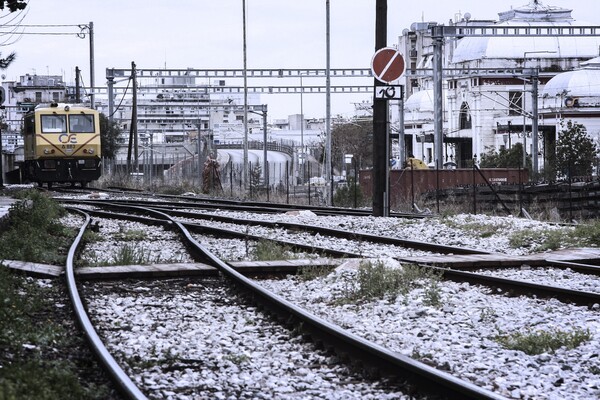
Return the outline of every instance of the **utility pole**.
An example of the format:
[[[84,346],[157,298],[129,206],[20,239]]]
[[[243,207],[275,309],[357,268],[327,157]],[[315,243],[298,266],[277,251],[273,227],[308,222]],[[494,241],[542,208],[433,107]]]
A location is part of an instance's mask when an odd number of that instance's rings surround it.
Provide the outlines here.
[[[94,70],[95,66],[94,59],[94,33],[93,22],[90,22],[89,25],[90,52],[90,81],[91,91],[90,100],[91,108],[94,109],[95,107],[95,77]]]
[[[443,56],[444,30],[444,26],[434,26],[432,29],[432,35],[434,51],[433,67],[434,83],[434,158],[436,169],[443,169],[443,80]]]
[[[539,171],[538,164],[538,97],[538,68],[534,68],[531,75],[532,85],[532,165],[533,175],[536,180]]]
[[[75,91],[75,103],[77,104],[81,103],[80,90],[80,70],[78,66],[76,66],[75,69],[76,88]]]
[[[373,115],[373,216],[386,216],[386,182],[388,163],[386,156],[388,147],[387,138],[388,104],[386,100],[374,98]],[[387,0],[376,0],[375,51],[386,47],[387,43]],[[377,87],[385,85],[374,77],[374,93],[378,91]]]
[[[243,170],[242,168],[244,190],[247,190],[249,186],[248,159],[248,97],[247,74],[247,53],[246,30],[246,1],[242,0],[243,14],[243,60],[244,102],[244,130],[243,153]]]
[[[332,157],[331,118],[331,81],[330,77],[331,73],[330,62],[330,0],[326,0],[326,156],[326,178],[327,184],[325,186],[329,188],[325,202],[329,205],[333,205],[333,187],[332,164]]]
[[[130,132],[128,150],[127,164],[128,168],[128,172],[132,172],[131,164],[132,152],[132,147],[134,152],[134,158],[135,172],[138,172],[138,144],[137,121],[137,90],[136,67],[135,62],[132,62],[131,67],[131,77],[133,81],[132,90],[132,112],[130,128]]]

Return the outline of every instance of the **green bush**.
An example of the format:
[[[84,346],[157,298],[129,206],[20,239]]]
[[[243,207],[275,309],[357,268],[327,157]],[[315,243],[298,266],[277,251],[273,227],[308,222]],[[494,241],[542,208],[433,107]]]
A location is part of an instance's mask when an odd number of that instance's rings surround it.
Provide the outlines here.
[[[55,287],[42,287],[34,280],[25,278],[12,272],[7,268],[0,265],[0,358],[0,400],[33,399],[49,400],[58,399],[100,399],[107,398],[108,388],[94,384],[78,376],[79,364],[95,360],[73,359],[63,355],[86,344],[80,335],[69,335],[66,327],[71,321],[54,318],[52,310],[56,310],[56,298],[61,296]]]
[[[19,200],[10,207],[4,229],[0,234],[0,259],[12,259],[31,262],[47,263],[63,265],[66,259],[66,254],[72,238],[77,234],[73,230],[60,224],[59,218],[65,214],[65,210],[55,201],[43,193],[35,190],[30,190],[17,193]]]
[[[359,267],[357,272],[356,279],[357,284],[346,295],[347,300],[354,301],[360,299],[366,300],[377,299],[382,299],[387,296],[396,297],[400,295],[406,296],[414,289],[423,288],[424,304],[434,306],[441,304],[441,296],[439,288],[440,275],[426,268],[422,268],[412,265],[406,265],[401,268],[393,268],[387,267],[381,260],[374,263],[370,262],[362,262]]]
[[[346,186],[342,186],[336,189],[333,199],[334,206],[345,207],[354,207],[356,203],[356,207],[362,207],[364,204],[364,196],[360,187],[360,185],[356,185],[353,179],[351,178]]]
[[[558,329],[548,331],[532,331],[523,333],[517,332],[510,335],[499,335],[494,339],[507,349],[523,351],[525,353],[531,355],[541,354],[547,352],[553,352],[562,347],[569,349],[575,348],[584,342],[590,340],[592,336],[588,330],[578,329],[572,332],[565,332]]]
[[[572,236],[574,238],[578,238],[581,246],[593,246],[595,247],[600,246],[600,221],[596,220],[585,224],[577,225]]]
[[[284,260],[292,258],[292,254],[291,249],[287,246],[282,245],[269,240],[259,240],[256,245],[252,253],[252,258],[257,261],[265,261]]]

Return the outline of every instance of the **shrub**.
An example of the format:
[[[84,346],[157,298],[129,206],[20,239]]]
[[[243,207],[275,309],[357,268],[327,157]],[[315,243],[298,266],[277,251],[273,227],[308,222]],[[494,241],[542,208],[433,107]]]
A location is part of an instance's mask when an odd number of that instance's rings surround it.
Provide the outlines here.
[[[72,229],[67,228],[60,224],[59,219],[66,211],[55,201],[43,193],[35,190],[28,190],[16,194],[20,200],[11,206],[4,229],[0,235],[0,259],[12,259],[31,262],[50,263],[61,265],[66,261],[67,248],[70,244],[71,240],[76,234]]]
[[[406,265],[401,268],[393,268],[387,267],[381,260],[374,263],[370,262],[362,262],[358,269],[356,277],[356,284],[353,289],[350,289],[346,295],[348,300],[356,300],[361,299],[365,300],[378,299],[382,299],[387,296],[396,297],[400,295],[406,296],[414,289],[419,288],[423,288],[424,304],[429,305],[436,306],[441,303],[441,297],[438,284],[440,279],[440,275],[426,268],[422,268],[412,265]]]
[[[589,330],[578,329],[572,332],[567,332],[556,329],[549,331],[533,331],[523,333],[517,332],[510,335],[499,335],[494,339],[507,349],[523,351],[525,353],[531,355],[541,354],[547,352],[553,352],[562,347],[569,349],[575,348],[592,337]]]
[[[252,253],[252,258],[257,261],[266,261],[283,260],[292,258],[291,255],[291,249],[287,246],[281,245],[272,241],[268,240],[259,240],[256,245]]]

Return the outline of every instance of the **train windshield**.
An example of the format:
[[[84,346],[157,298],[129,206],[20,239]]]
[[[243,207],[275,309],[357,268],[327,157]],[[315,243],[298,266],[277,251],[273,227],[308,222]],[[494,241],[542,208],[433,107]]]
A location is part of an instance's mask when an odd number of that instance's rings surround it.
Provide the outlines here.
[[[43,133],[62,133],[66,132],[66,115],[41,115],[41,124]]]
[[[69,116],[69,128],[70,132],[79,133],[90,133],[94,132],[94,114],[81,114],[73,114]]]

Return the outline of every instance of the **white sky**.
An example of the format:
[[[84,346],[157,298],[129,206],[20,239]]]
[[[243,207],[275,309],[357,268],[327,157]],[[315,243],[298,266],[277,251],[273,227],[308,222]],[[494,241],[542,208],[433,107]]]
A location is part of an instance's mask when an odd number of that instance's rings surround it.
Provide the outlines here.
[[[242,0],[30,0],[22,24],[63,24],[74,25],[94,22],[96,86],[106,86],[105,71],[106,67],[129,68],[134,60],[138,68],[243,68],[242,35]],[[247,68],[325,68],[325,0],[247,0]],[[17,80],[19,76],[28,73],[63,75],[67,82],[73,82],[75,65],[81,68],[85,85],[89,85],[89,40],[73,36],[23,35],[15,43],[11,44],[17,37],[2,36],[0,52],[5,55],[13,51],[17,53],[17,61],[3,72],[7,80]],[[374,51],[375,21],[375,0],[331,0],[331,68],[368,68]],[[497,19],[497,13],[527,4],[530,0],[459,0],[455,1],[423,0],[418,1],[388,0],[388,45],[395,44],[402,30],[421,20],[445,23],[459,13],[470,12],[473,19]],[[574,19],[600,25],[597,0],[545,0],[543,4],[571,8]],[[300,95],[262,95],[261,102],[269,104],[270,118],[284,118],[291,114],[300,113]],[[370,99],[370,95],[348,95],[332,94],[332,114],[352,115],[353,102]],[[323,117],[325,113],[325,100],[323,95],[304,95],[304,112],[307,117]],[[14,15],[3,12],[0,25],[14,24]],[[279,84],[299,85],[299,80],[290,79]],[[249,85],[259,85],[267,82],[251,79]],[[371,85],[373,80],[363,80],[355,83]],[[79,32],[77,28],[60,28],[68,32]],[[347,83],[332,78],[332,85]],[[50,29],[39,28],[28,32],[42,32]],[[304,84],[311,84],[310,80],[304,78]]]

